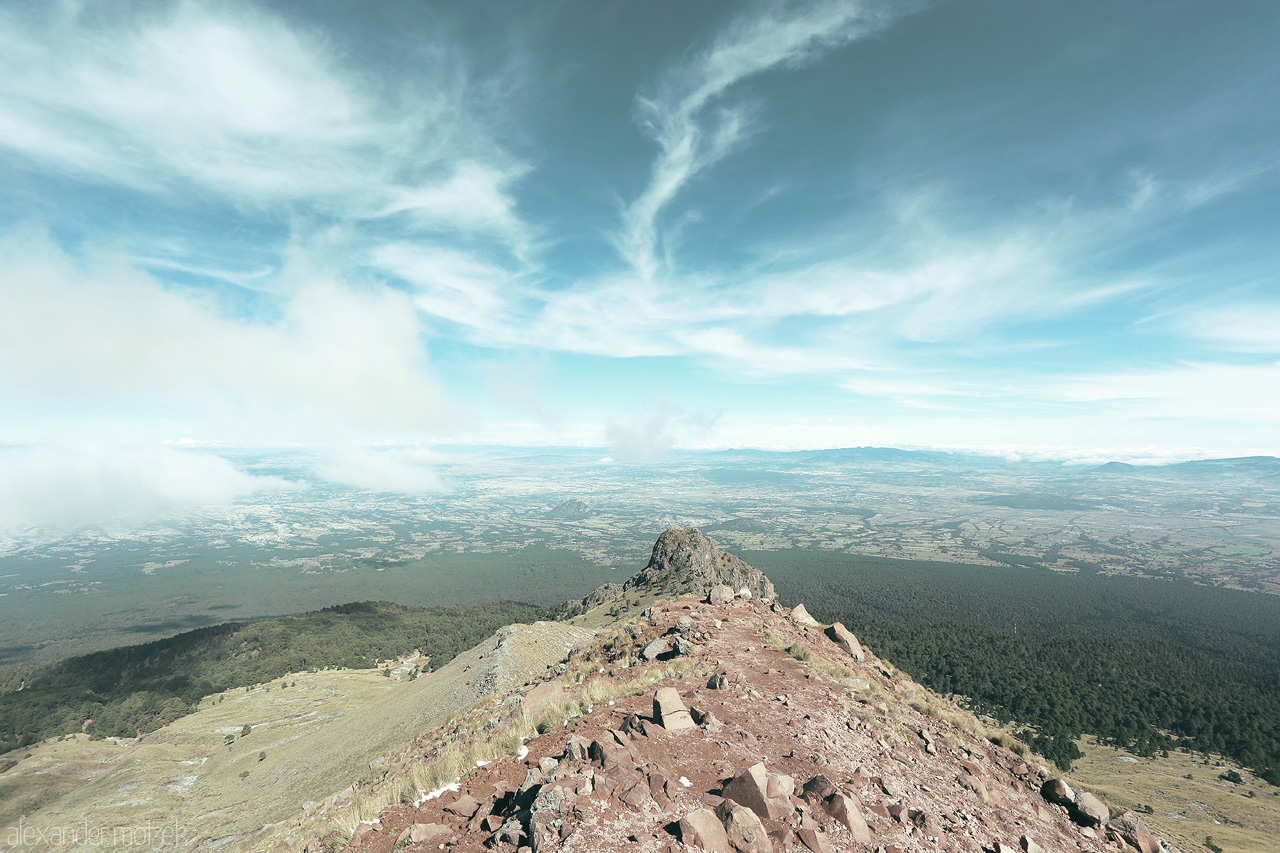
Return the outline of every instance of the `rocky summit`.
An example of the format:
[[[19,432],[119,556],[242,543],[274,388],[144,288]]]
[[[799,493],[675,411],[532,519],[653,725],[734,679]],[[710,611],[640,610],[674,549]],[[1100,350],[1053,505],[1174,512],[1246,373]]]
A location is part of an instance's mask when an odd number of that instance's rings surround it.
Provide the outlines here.
[[[974,853],[1173,853],[1130,812],[1114,816],[1099,799],[1056,778],[1022,745],[986,728],[967,712],[925,689],[863,646],[846,626],[823,626],[801,609],[766,601],[773,586],[746,563],[725,559],[696,529],[664,532],[644,573],[652,584],[670,572],[689,572],[701,584],[715,584],[703,594],[656,602],[642,614],[608,627],[519,696],[500,700],[508,714],[469,731],[462,720],[421,739],[437,752],[457,749],[459,738],[485,736],[493,743],[523,730],[518,754],[464,767],[451,785],[384,808],[349,834],[318,837],[296,831],[282,849],[363,851],[496,851],[510,853],[701,850],[722,853],[970,851]],[[720,580],[731,580],[743,590],[724,597]]]
[[[672,526],[662,533],[655,544],[648,565],[624,583],[623,589],[666,590],[707,594],[716,586],[728,586],[735,594],[745,589],[757,598],[774,599],[776,595],[773,585],[762,572],[736,556],[721,551],[698,529]]]

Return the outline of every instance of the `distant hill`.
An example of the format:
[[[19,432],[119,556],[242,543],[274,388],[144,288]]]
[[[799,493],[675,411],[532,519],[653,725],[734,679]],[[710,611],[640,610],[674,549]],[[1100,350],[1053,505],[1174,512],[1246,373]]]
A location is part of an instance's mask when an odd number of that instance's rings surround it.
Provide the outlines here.
[[[579,520],[589,517],[592,513],[590,506],[581,500],[575,498],[563,501],[547,512],[547,517],[571,520]]]
[[[1140,467],[1132,464],[1118,461],[1111,461],[1091,470],[1096,473],[1132,473],[1142,470]]]

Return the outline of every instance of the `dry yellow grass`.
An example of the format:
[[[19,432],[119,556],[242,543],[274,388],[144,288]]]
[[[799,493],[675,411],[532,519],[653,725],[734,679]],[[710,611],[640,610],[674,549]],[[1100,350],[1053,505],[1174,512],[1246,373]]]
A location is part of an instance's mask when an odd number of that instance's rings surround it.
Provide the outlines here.
[[[265,824],[297,818],[308,807],[328,801],[335,792],[354,783],[354,789],[326,813],[351,826],[375,816],[382,806],[410,793],[411,779],[388,779],[387,762],[400,758],[414,739],[483,702],[491,680],[501,691],[546,670],[582,630],[556,623],[541,627],[525,626],[530,638],[511,637],[504,655],[495,654],[496,640],[468,652],[441,670],[404,683],[382,677],[377,670],[320,672],[292,675],[263,689],[234,690],[141,740],[121,744],[76,742],[39,746],[30,758],[0,777],[5,788],[5,825],[24,813],[31,827],[89,826],[105,840],[84,849],[133,849],[129,843],[112,843],[118,831],[149,825],[180,827],[182,835],[174,850],[200,850],[226,839],[228,849],[254,848]],[[490,757],[512,749],[508,732],[497,733],[478,747]],[[252,729],[246,737],[238,736],[245,724]],[[23,849],[50,849],[37,843]],[[284,680],[297,685],[281,689]]]
[[[1280,790],[1229,762],[1212,759],[1206,766],[1202,757],[1176,751],[1167,757],[1141,758],[1099,744],[1088,738],[1078,742],[1084,757],[1075,763],[1069,778],[1085,789],[1094,792],[1115,809],[1139,810],[1149,806],[1154,813],[1141,815],[1152,831],[1171,841],[1185,853],[1210,852],[1205,840],[1209,838],[1226,853],[1273,853],[1280,848]],[[1228,770],[1236,770],[1246,781],[1236,786],[1219,778]]]

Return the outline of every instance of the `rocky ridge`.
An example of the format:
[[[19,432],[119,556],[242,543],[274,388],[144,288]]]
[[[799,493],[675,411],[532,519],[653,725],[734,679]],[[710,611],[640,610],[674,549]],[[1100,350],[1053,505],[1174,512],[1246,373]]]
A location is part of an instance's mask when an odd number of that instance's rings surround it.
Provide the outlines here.
[[[909,851],[1171,853],[1131,812],[1115,816],[1095,797],[1054,778],[1033,759],[987,740],[980,723],[872,655],[844,625],[822,626],[801,607],[787,609],[752,592],[718,584],[702,595],[658,602],[642,616],[578,649],[542,683],[525,692],[517,705],[524,720],[537,722],[518,756],[476,766],[434,796],[384,808],[376,821],[362,823],[345,843],[347,851],[479,850],[580,853],[609,850],[751,852],[784,851],[905,853]],[[647,571],[684,547],[706,551],[696,537],[675,529],[664,532]],[[292,849],[323,850],[338,838],[293,839]],[[423,740],[448,741],[449,732],[434,732]]]

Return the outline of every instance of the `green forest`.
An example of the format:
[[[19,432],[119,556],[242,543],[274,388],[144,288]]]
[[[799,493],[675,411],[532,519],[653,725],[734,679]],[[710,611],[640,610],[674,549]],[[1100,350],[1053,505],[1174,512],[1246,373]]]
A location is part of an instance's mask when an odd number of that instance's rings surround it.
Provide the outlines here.
[[[496,602],[465,607],[414,608],[383,602],[368,602],[336,606],[306,614],[202,628],[161,640],[0,672],[0,754],[23,747],[45,738],[83,730],[93,735],[133,737],[153,730],[196,709],[201,697],[234,688],[264,683],[289,673],[333,667],[366,668],[416,649],[431,657],[433,664],[442,665],[507,624],[549,618],[555,612],[513,602]]]
[[[874,651],[937,692],[966,696],[974,710],[1028,728],[1024,735],[1034,748],[1066,770],[1078,755],[1074,741],[1085,732],[1144,756],[1178,748],[1228,755],[1274,785],[1280,785],[1280,598],[1203,586],[1188,582],[1101,575],[1094,572],[1066,573],[1021,566],[991,567],[867,557],[822,551],[794,550],[778,552],[746,552],[741,556],[767,573],[785,600],[804,603],[818,619],[844,622]]]

